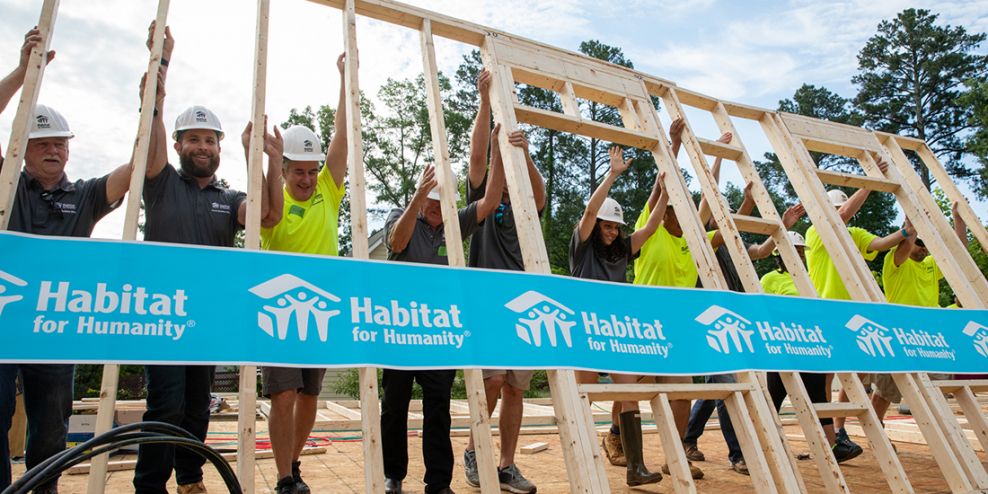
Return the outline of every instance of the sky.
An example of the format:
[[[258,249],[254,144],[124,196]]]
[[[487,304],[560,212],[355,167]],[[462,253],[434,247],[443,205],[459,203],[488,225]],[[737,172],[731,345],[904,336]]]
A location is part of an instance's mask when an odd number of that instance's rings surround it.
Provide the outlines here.
[[[679,86],[731,101],[772,109],[806,82],[851,98],[857,90],[849,81],[857,72],[857,54],[880,24],[908,7],[925,8],[940,14],[940,25],[964,26],[971,33],[988,32],[988,0],[956,1],[849,0],[845,1],[631,0],[602,3],[588,0],[501,0],[493,3],[470,0],[414,0],[407,3],[576,52],[581,41],[593,39],[622,49],[638,70],[676,82]],[[72,180],[102,175],[128,160],[138,128],[139,82],[148,65],[147,27],[157,12],[157,2],[142,0],[61,1],[52,44],[57,56],[47,69],[38,102],[60,110],[74,132],[66,171]],[[199,103],[216,112],[226,132],[218,174],[240,190],[246,189],[246,162],[239,136],[251,115],[256,4],[244,0],[173,1],[167,18],[177,44],[169,68],[164,115],[169,134],[180,111]],[[334,60],[343,50],[342,17],[338,10],[304,0],[274,0],[270,10],[266,111],[272,123],[284,122],[292,108],[337,104],[341,84]],[[359,74],[361,89],[372,98],[388,78],[409,79],[423,71],[418,32],[358,16],[357,37],[361,63]],[[3,0],[0,14],[0,76],[16,67],[24,33],[37,23],[43,0]],[[436,37],[439,69],[450,76],[473,47]],[[753,160],[772,150],[756,121],[733,120]],[[98,223],[93,237],[120,238],[124,216],[122,207]],[[699,136],[716,139],[718,130],[707,112],[686,110],[692,127]],[[0,142],[6,150],[17,102],[17,95],[0,116]],[[735,166],[726,163],[721,184],[742,182]],[[988,219],[988,204],[968,195],[977,214]],[[680,153],[680,164],[691,171],[686,153]],[[169,148],[170,161],[177,164],[177,155]],[[664,111],[659,114],[665,126],[670,122]],[[988,54],[988,42],[977,51]]]

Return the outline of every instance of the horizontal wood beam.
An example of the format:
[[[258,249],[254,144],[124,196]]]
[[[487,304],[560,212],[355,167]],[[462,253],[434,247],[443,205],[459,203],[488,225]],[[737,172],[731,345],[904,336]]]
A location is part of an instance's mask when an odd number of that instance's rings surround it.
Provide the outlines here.
[[[647,150],[653,149],[658,143],[657,139],[653,136],[636,131],[592,121],[584,120],[560,113],[535,108],[515,103],[514,107],[516,117],[519,123],[525,123],[545,128],[581,135],[619,144]]]
[[[697,138],[705,155],[717,157],[733,161],[737,161],[742,157],[744,152],[743,149],[716,141],[703,138]]]
[[[802,139],[806,148],[810,151],[819,152],[834,155],[846,156],[851,158],[860,159],[863,155],[865,151],[855,147],[821,138],[805,137]]]
[[[861,175],[818,169],[817,174],[821,181],[826,184],[852,187],[860,189],[866,189],[876,191],[893,193],[899,189],[900,185],[892,181]]]
[[[747,216],[732,214],[731,216],[736,226],[739,231],[759,234],[770,235],[774,234],[781,226],[775,221],[753,216]]]
[[[861,128],[843,124],[815,119],[790,113],[778,112],[790,133],[805,140],[810,139],[817,143],[831,143],[833,149],[838,149],[833,143],[841,143],[842,147],[854,150],[853,154],[833,153],[856,157],[864,150],[879,152],[880,145],[872,132]],[[817,150],[808,145],[809,150]],[[820,152],[832,152],[826,150]]]
[[[932,381],[933,385],[939,387],[944,394],[956,392],[963,387],[968,387],[974,392],[981,392],[988,391],[988,380],[948,380],[944,381]]]
[[[866,403],[818,403],[814,405],[816,413],[819,418],[855,417],[868,412],[870,405]]]
[[[749,392],[754,389],[751,385],[743,383],[733,384],[623,384],[619,385],[609,384],[584,384],[578,386],[578,392],[587,394],[591,401],[649,401],[659,394],[665,393],[672,400],[701,399],[724,399],[736,392]]]

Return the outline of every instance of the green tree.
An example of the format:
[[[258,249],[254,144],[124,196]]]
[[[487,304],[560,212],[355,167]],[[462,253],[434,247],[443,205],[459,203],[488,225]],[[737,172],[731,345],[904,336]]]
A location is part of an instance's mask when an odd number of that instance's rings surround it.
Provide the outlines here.
[[[978,177],[975,183],[975,192],[982,197],[988,197],[988,146],[988,80],[971,80],[967,83],[969,90],[957,101],[966,108],[970,115],[969,123],[974,131],[965,141],[966,151],[976,158],[980,166],[977,171]]]
[[[941,26],[935,25],[938,15],[927,10],[907,9],[897,15],[896,19],[882,21],[878,27],[878,33],[870,39],[859,54],[859,73],[851,79],[860,89],[853,102],[863,115],[867,126],[884,131],[916,137],[927,142],[936,155],[945,158],[947,171],[957,178],[978,178],[960,161],[965,148],[960,135],[971,126],[968,109],[956,102],[961,95],[963,82],[985,74],[988,57],[972,53],[986,37],[984,33],[970,34],[962,27]],[[927,189],[931,186],[932,180],[929,172],[920,160],[912,159]]]

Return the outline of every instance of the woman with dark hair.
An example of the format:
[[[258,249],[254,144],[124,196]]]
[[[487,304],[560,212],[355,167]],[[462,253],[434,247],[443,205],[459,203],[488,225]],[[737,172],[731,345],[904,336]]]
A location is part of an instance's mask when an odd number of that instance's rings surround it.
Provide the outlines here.
[[[614,146],[609,151],[611,165],[608,173],[594,192],[579,223],[575,226],[569,252],[570,271],[574,277],[622,283],[627,283],[627,266],[637,257],[645,241],[654,234],[662,219],[662,215],[654,215],[640,228],[629,236],[622,235],[620,226],[625,225],[621,205],[607,195],[616,178],[630,165],[631,158],[624,162],[621,148]],[[663,474],[649,472],[643,462],[640,413],[637,401],[620,402],[623,410],[619,419],[620,427],[615,424],[604,440],[604,451],[623,449],[627,470],[627,485],[634,486],[659,482]],[[577,371],[577,378],[580,383],[597,383],[598,372],[591,371]],[[638,376],[630,375],[610,374],[615,383],[632,384],[638,382]],[[668,200],[668,193],[662,188],[660,203],[665,204]],[[659,174],[658,183],[662,183],[665,174]]]

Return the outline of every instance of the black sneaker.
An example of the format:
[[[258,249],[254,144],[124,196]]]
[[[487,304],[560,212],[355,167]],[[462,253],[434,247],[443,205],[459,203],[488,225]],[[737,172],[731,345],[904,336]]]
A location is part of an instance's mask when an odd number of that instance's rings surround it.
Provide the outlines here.
[[[831,448],[837,462],[840,463],[853,459],[862,454],[863,451],[861,447],[852,442],[848,441],[847,443],[839,442],[835,443]]]
[[[836,429],[836,442],[844,444],[849,446],[854,444],[849,438],[848,434],[844,428]]]
[[[300,469],[301,461],[292,461],[292,477],[294,481],[295,485],[295,494],[310,494],[310,490],[308,485],[301,479],[300,473]]]
[[[276,494],[295,494],[296,484],[293,477],[284,477],[277,482],[276,489]]]

